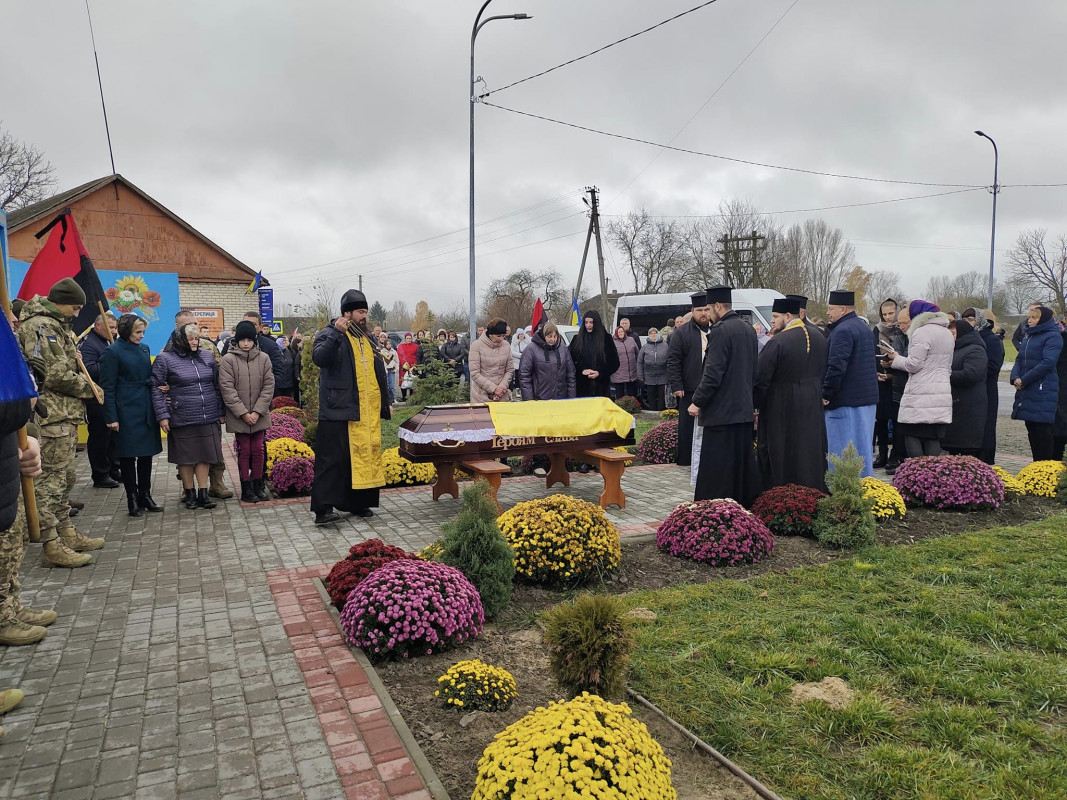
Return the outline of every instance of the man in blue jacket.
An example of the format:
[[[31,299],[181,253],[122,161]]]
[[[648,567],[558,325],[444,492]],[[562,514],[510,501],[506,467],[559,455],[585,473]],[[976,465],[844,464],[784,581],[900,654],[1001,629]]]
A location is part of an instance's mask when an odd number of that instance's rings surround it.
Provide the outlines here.
[[[873,435],[878,397],[877,374],[877,357],[870,325],[855,313],[855,297],[852,291],[837,290],[831,292],[828,303],[829,337],[826,371],[823,384],[823,393],[828,453],[840,456],[851,442],[864,460],[863,477],[873,476]]]

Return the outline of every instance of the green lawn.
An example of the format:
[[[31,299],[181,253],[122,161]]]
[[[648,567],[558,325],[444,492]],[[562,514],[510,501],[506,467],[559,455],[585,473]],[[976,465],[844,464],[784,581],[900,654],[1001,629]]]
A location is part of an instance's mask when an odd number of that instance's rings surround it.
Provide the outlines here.
[[[1005,338],[1004,342],[1005,354],[1005,362],[1013,363],[1017,357],[1017,350],[1011,339]]]
[[[786,798],[839,800],[858,798],[993,800],[1067,797],[1067,517],[1058,515],[1022,528],[1000,529],[924,542],[913,546],[874,548],[834,563],[746,581],[723,581],[632,595],[627,603],[652,608],[659,620],[642,626],[631,668],[630,686]],[[851,706],[838,712],[818,704],[792,705],[789,690],[798,681],[817,681],[828,676],[844,677],[858,694]]]

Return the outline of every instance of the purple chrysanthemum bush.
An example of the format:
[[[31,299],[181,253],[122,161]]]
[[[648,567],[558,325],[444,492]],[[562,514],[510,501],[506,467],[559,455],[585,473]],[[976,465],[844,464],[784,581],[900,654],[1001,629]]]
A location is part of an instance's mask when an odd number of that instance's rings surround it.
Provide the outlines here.
[[[1005,489],[1004,484],[990,466],[974,457],[942,455],[906,459],[897,470],[892,481],[907,504],[928,506],[939,509],[962,510],[977,510],[998,508],[1004,500]]]
[[[266,441],[269,442],[279,438],[291,438],[300,442],[304,442],[304,427],[298,420],[291,416],[283,414],[273,414],[271,417],[271,426],[267,431],[265,437]]]
[[[485,617],[481,599],[476,589],[460,570],[440,563],[401,559],[378,567],[350,592],[340,617],[344,638],[348,644],[360,647],[372,661],[432,654],[480,635]]]
[[[656,538],[657,547],[673,556],[685,557],[715,566],[726,566],[758,563],[773,552],[775,544],[774,536],[763,521],[736,502],[728,499],[716,499],[683,504],[674,509],[657,531]]]
[[[648,430],[637,444],[636,455],[647,463],[652,464],[663,464],[672,463],[676,460],[678,444],[678,419],[671,419]]]
[[[310,493],[313,484],[315,463],[313,458],[301,457],[282,458],[275,463],[269,474],[269,481],[273,490],[277,493],[283,495],[300,495]]]

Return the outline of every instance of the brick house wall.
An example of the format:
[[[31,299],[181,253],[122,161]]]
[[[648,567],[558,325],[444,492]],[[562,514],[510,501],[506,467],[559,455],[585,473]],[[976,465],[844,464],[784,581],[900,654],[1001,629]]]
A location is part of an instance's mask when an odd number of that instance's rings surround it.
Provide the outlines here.
[[[256,294],[246,294],[247,285],[240,285],[217,283],[209,283],[179,280],[179,299],[182,308],[222,308],[224,313],[224,327],[231,332],[246,311],[258,311],[258,298]]]

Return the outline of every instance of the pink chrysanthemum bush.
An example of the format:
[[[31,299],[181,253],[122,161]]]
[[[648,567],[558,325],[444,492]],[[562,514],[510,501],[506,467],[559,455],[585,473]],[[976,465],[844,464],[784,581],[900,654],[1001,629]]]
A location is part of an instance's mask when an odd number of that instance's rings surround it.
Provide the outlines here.
[[[298,420],[301,424],[306,426],[312,419],[310,415],[305,410],[295,406],[284,406],[280,407],[272,407],[272,417],[279,414],[292,417]]]
[[[897,470],[892,481],[907,504],[928,506],[939,509],[964,510],[977,510],[998,508],[1004,500],[1005,490],[1004,483],[988,465],[974,457],[942,455],[906,459]]]
[[[344,638],[348,644],[361,647],[372,661],[432,654],[479,636],[485,617],[480,597],[476,589],[460,570],[436,562],[402,559],[387,564],[373,571],[349,594],[340,617]]]
[[[277,397],[273,398],[271,405],[272,410],[273,409],[288,407],[296,407],[297,403],[293,397],[285,395],[282,395]]]
[[[271,418],[271,426],[266,432],[265,436],[267,443],[280,438],[290,438],[300,442],[304,442],[304,427],[298,420],[293,417],[283,414],[273,414]]]
[[[300,495],[310,493],[314,477],[314,459],[303,457],[291,457],[281,459],[275,463],[269,474],[269,481],[273,490],[280,495]]]
[[[715,566],[725,566],[758,563],[773,552],[775,544],[774,536],[763,521],[733,500],[717,499],[682,504],[673,510],[657,531],[656,540],[658,548],[672,555],[688,558]]]
[[[637,444],[636,455],[647,463],[654,464],[665,464],[675,462],[677,456],[678,440],[678,419],[671,419],[648,430]]]

